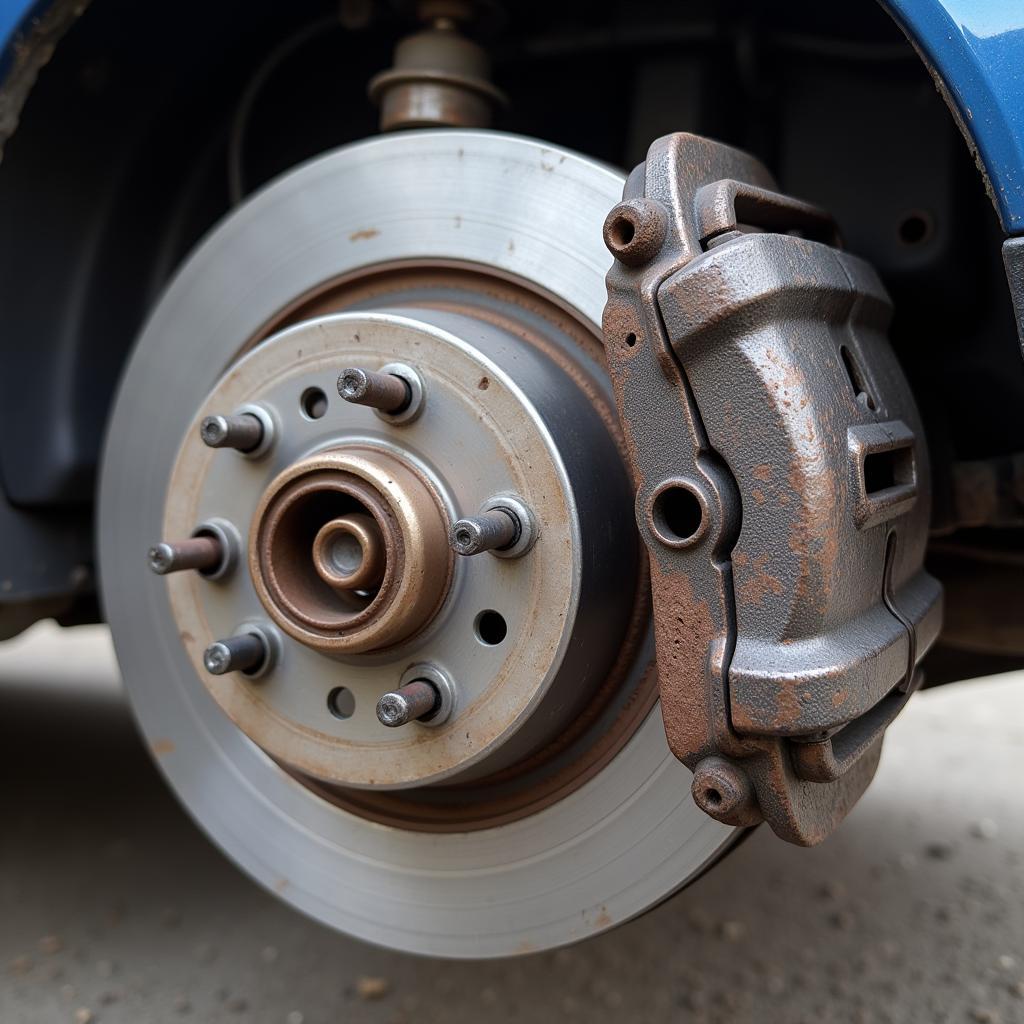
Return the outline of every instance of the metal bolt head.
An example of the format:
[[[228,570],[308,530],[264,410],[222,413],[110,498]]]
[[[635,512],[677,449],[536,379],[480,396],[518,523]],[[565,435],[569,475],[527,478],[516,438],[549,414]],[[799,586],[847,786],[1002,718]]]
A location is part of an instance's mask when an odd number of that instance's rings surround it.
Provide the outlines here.
[[[337,386],[339,395],[346,400],[356,402],[365,397],[368,390],[368,376],[366,371],[356,368],[346,368],[338,377]]]
[[[337,387],[340,396],[350,403],[369,406],[386,413],[398,413],[408,406],[410,401],[410,389],[406,382],[399,377],[389,373],[380,373],[359,368],[347,368],[338,376]]]
[[[420,415],[424,406],[425,392],[424,382],[416,369],[404,363],[388,363],[378,371],[354,367],[344,369],[338,377],[337,388],[339,395],[347,402],[372,408],[378,417],[391,424],[398,425],[410,423]]]
[[[210,531],[178,542],[159,542],[148,549],[147,558],[149,569],[160,576],[175,572],[192,569],[208,574],[217,570],[225,561],[225,553],[229,548],[224,538]]]
[[[406,724],[412,720],[408,703],[396,693],[390,692],[382,696],[376,705],[376,713],[379,721],[385,726],[394,728]]]
[[[211,675],[222,675],[236,671],[258,673],[264,666],[271,654],[266,638],[260,633],[241,633],[234,636],[213,642],[205,650],[203,656],[204,667]]]
[[[433,684],[426,680],[416,679],[397,690],[386,693],[379,699],[376,708],[377,717],[381,724],[391,728],[396,728],[415,720],[431,715],[440,705],[440,694]]]
[[[450,531],[450,543],[453,550],[459,555],[468,556],[491,550],[498,550],[512,546],[518,538],[521,528],[518,520],[513,513],[505,509],[484,512],[476,516],[463,518],[454,523]]]
[[[155,573],[161,575],[167,574],[171,569],[174,563],[174,548],[166,542],[160,542],[149,549],[147,557],[150,569]]]
[[[513,494],[498,494],[488,500],[477,515],[460,519],[454,523],[449,532],[449,543],[454,552],[465,557],[487,551],[499,558],[517,559],[523,556],[532,548],[538,537],[538,527],[532,511],[522,498]]]
[[[205,651],[203,657],[204,666],[210,674],[218,675],[225,674],[230,671],[231,661],[231,652],[224,642],[218,641],[208,646]]]
[[[249,412],[243,412],[233,416],[213,415],[205,417],[200,426],[200,435],[203,442],[210,448],[232,448],[243,453],[253,452],[260,447],[264,439],[265,427],[259,416]]]
[[[604,224],[603,233],[606,246],[616,259],[629,266],[639,266],[647,262],[660,250],[667,232],[667,212],[659,202],[645,198],[622,201],[609,212]]]
[[[228,425],[226,417],[219,415],[205,417],[201,424],[200,431],[201,438],[205,444],[211,447],[220,447],[226,440],[228,436]]]

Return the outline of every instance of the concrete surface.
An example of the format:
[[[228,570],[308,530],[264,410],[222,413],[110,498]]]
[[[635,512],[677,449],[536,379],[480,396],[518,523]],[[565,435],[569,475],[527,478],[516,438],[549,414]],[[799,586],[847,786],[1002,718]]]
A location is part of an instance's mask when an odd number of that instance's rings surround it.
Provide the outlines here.
[[[95,627],[61,632],[46,624],[0,648],[0,1024],[195,1022],[294,1024],[547,1021],[726,1022],[730,1024],[825,1024],[829,1022],[1024,1022],[1024,679],[1007,675],[919,694],[890,734],[879,776],[865,799],[833,838],[813,851],[793,849],[761,828],[717,869],[647,916],[574,948],[513,961],[479,964],[430,961],[365,946],[310,923],[253,885],[212,848],[170,797],[137,738],[122,699],[106,634]]]

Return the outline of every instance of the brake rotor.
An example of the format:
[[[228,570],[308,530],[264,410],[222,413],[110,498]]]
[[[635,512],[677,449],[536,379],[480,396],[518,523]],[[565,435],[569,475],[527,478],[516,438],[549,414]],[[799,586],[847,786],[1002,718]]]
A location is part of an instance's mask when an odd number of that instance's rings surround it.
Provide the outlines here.
[[[169,781],[196,819],[239,865],[295,906],[339,929],[396,949],[458,957],[500,956],[555,946],[604,930],[655,904],[709,865],[738,833],[705,817],[690,800],[690,773],[668,752],[656,698],[646,580],[633,518],[631,485],[599,339],[607,258],[600,225],[623,189],[621,175],[578,155],[498,133],[405,133],[348,147],[290,172],[229,216],[187,261],[151,316],[125,375],[110,427],[102,474],[100,544],[105,606],[133,707]],[[142,556],[155,539],[213,535],[225,553],[223,571],[153,576]],[[457,519],[500,507],[518,510],[520,533],[507,550],[457,556],[448,541]],[[335,382],[348,366],[404,381],[410,401],[396,413],[345,401]],[[439,699],[429,718],[388,729],[374,711],[378,698],[411,681],[429,682]],[[241,413],[259,418],[261,443],[247,453],[210,448],[200,435],[204,417]],[[214,641],[258,635],[266,655],[258,671],[213,673],[204,658]]]

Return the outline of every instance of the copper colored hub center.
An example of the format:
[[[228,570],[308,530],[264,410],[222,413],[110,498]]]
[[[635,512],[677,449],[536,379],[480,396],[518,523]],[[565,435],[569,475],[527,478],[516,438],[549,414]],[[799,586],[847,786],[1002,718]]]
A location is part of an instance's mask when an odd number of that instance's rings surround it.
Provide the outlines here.
[[[366,592],[376,590],[383,580],[387,562],[384,537],[375,520],[369,514],[354,512],[330,521],[319,530],[313,544],[313,561],[319,576],[333,589],[358,596],[360,591]]]
[[[259,598],[279,626],[302,643],[328,654],[360,653],[395,646],[425,628],[443,602],[449,584],[453,558],[447,542],[448,520],[433,488],[416,470],[392,453],[368,447],[351,446],[324,451],[294,464],[272,481],[256,509],[250,535],[250,570]]]

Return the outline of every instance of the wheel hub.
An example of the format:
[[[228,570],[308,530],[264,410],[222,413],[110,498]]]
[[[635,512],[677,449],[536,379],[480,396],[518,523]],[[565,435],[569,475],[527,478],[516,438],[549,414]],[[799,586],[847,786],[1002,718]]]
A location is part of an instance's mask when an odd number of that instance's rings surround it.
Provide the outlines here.
[[[510,766],[558,738],[596,695],[627,635],[639,562],[630,517],[629,483],[611,432],[581,387],[551,359],[500,327],[464,314],[405,308],[402,312],[348,313],[310,319],[269,337],[228,370],[204,402],[184,438],[170,481],[163,534],[185,537],[214,515],[248,537],[248,566],[216,581],[188,572],[168,578],[174,617],[200,677],[223,709],[250,738],[279,761],[324,783],[388,789],[482,775]],[[529,550],[461,558],[453,554],[448,534],[460,511],[484,509],[504,497],[529,509],[533,542]],[[402,420],[341,398],[335,385],[341,369],[358,360],[374,373],[398,356],[421,383],[422,406],[414,418]],[[449,714],[394,732],[374,712],[381,697],[397,688],[407,671],[439,671],[455,694]],[[203,668],[206,646],[220,635],[235,635],[253,626],[281,631],[277,664],[256,681],[243,673],[212,674]],[[260,408],[274,423],[274,443],[258,457],[209,447],[199,426],[219,410]],[[338,714],[338,688],[344,689],[350,710]]]
[[[351,444],[320,451],[299,460],[279,474],[266,489],[253,518],[249,541],[249,568],[258,596],[269,614],[291,637],[325,654],[356,654],[394,646],[421,630],[436,613],[450,586],[453,557],[447,545],[446,514],[435,491],[407,460],[386,450]]]

